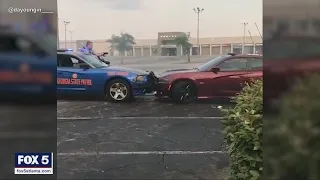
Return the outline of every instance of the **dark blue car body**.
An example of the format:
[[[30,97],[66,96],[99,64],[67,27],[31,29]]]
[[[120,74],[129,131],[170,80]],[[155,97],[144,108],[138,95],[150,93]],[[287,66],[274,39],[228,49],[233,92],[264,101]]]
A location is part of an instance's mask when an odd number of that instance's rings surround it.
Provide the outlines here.
[[[0,95],[2,100],[18,100],[31,99],[56,101],[56,53],[54,49],[56,46],[56,38],[41,36],[37,34],[26,32],[4,31],[0,31],[0,39],[1,43],[0,48]]]
[[[83,97],[89,97],[93,96],[100,97],[106,97],[106,87],[109,82],[115,79],[120,79],[124,80],[129,84],[131,88],[132,96],[137,96],[142,95],[153,92],[154,86],[156,79],[153,73],[147,71],[114,66],[105,64],[105,63],[100,65],[98,62],[103,63],[99,58],[93,55],[85,54],[81,52],[73,52],[68,51],[64,52],[58,52],[57,83],[57,92],[58,96],[64,96],[71,95],[69,96],[79,95]],[[77,67],[63,67],[59,61],[64,57],[68,57],[83,62],[93,65],[87,68]],[[77,80],[81,81],[82,80],[90,81],[90,85],[86,84],[72,83],[72,79],[76,77]],[[69,80],[69,83],[64,83],[58,82],[62,80]]]

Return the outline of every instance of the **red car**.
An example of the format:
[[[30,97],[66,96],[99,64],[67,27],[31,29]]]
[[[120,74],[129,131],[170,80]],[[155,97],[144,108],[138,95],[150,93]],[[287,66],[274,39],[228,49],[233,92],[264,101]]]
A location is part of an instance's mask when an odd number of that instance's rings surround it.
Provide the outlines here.
[[[177,102],[184,103],[193,101],[197,99],[229,98],[230,97],[241,91],[243,82],[249,81],[253,78],[261,78],[263,74],[262,69],[263,63],[262,56],[258,55],[242,54],[235,54],[229,53],[229,54],[220,56],[211,60],[204,64],[196,68],[190,69],[179,69],[166,71],[159,75],[159,82],[156,88],[155,96],[160,99],[169,99]]]
[[[264,68],[264,87],[263,91],[264,101],[264,106],[269,108],[276,107],[283,94],[290,92],[291,88],[295,83],[296,78],[303,78],[305,75],[320,72],[320,38],[312,37],[282,37],[269,40],[265,40],[264,43],[265,60],[263,70]]]

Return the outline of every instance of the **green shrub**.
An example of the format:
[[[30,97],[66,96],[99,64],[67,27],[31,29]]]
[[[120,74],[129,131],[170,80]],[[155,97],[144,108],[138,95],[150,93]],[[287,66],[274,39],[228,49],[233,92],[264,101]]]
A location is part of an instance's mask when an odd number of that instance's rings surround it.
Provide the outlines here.
[[[286,94],[282,99],[278,115],[274,117],[266,117],[264,125],[264,134],[263,141],[265,145],[264,150],[264,179],[276,179],[287,180],[296,179],[311,180],[320,179],[320,82],[320,75],[315,74],[300,80],[294,85],[291,92]]]
[[[236,104],[234,108],[228,109],[222,109],[226,114],[225,120],[222,120],[226,147],[229,155],[230,165],[229,180],[256,180],[261,178],[263,168],[262,149],[262,131],[263,95],[262,80],[257,80],[252,83],[245,85],[241,93],[239,94],[233,99]]]

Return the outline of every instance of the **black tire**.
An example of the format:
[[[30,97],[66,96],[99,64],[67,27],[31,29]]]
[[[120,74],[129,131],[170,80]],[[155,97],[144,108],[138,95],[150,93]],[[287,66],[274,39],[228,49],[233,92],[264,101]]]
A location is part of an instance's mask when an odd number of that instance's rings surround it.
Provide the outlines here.
[[[171,98],[174,102],[179,103],[189,103],[195,101],[197,97],[196,94],[196,88],[194,84],[190,81],[180,81],[174,84],[173,85],[171,92]]]
[[[129,83],[123,79],[119,78],[116,78],[107,83],[106,87],[105,88],[105,97],[107,101],[114,102],[127,102],[132,100],[133,98],[131,87]],[[112,95],[113,93],[112,91],[111,93],[111,88],[115,86],[116,86],[116,84],[124,85],[124,88],[125,86],[127,92],[126,93],[124,98],[120,99],[114,99],[116,98]]]

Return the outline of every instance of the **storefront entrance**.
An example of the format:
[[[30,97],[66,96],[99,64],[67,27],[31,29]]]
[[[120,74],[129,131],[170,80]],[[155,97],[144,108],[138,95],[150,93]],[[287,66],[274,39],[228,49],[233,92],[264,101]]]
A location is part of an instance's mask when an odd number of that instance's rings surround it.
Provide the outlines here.
[[[162,54],[160,55],[165,56],[177,56],[177,48],[162,48]]]

